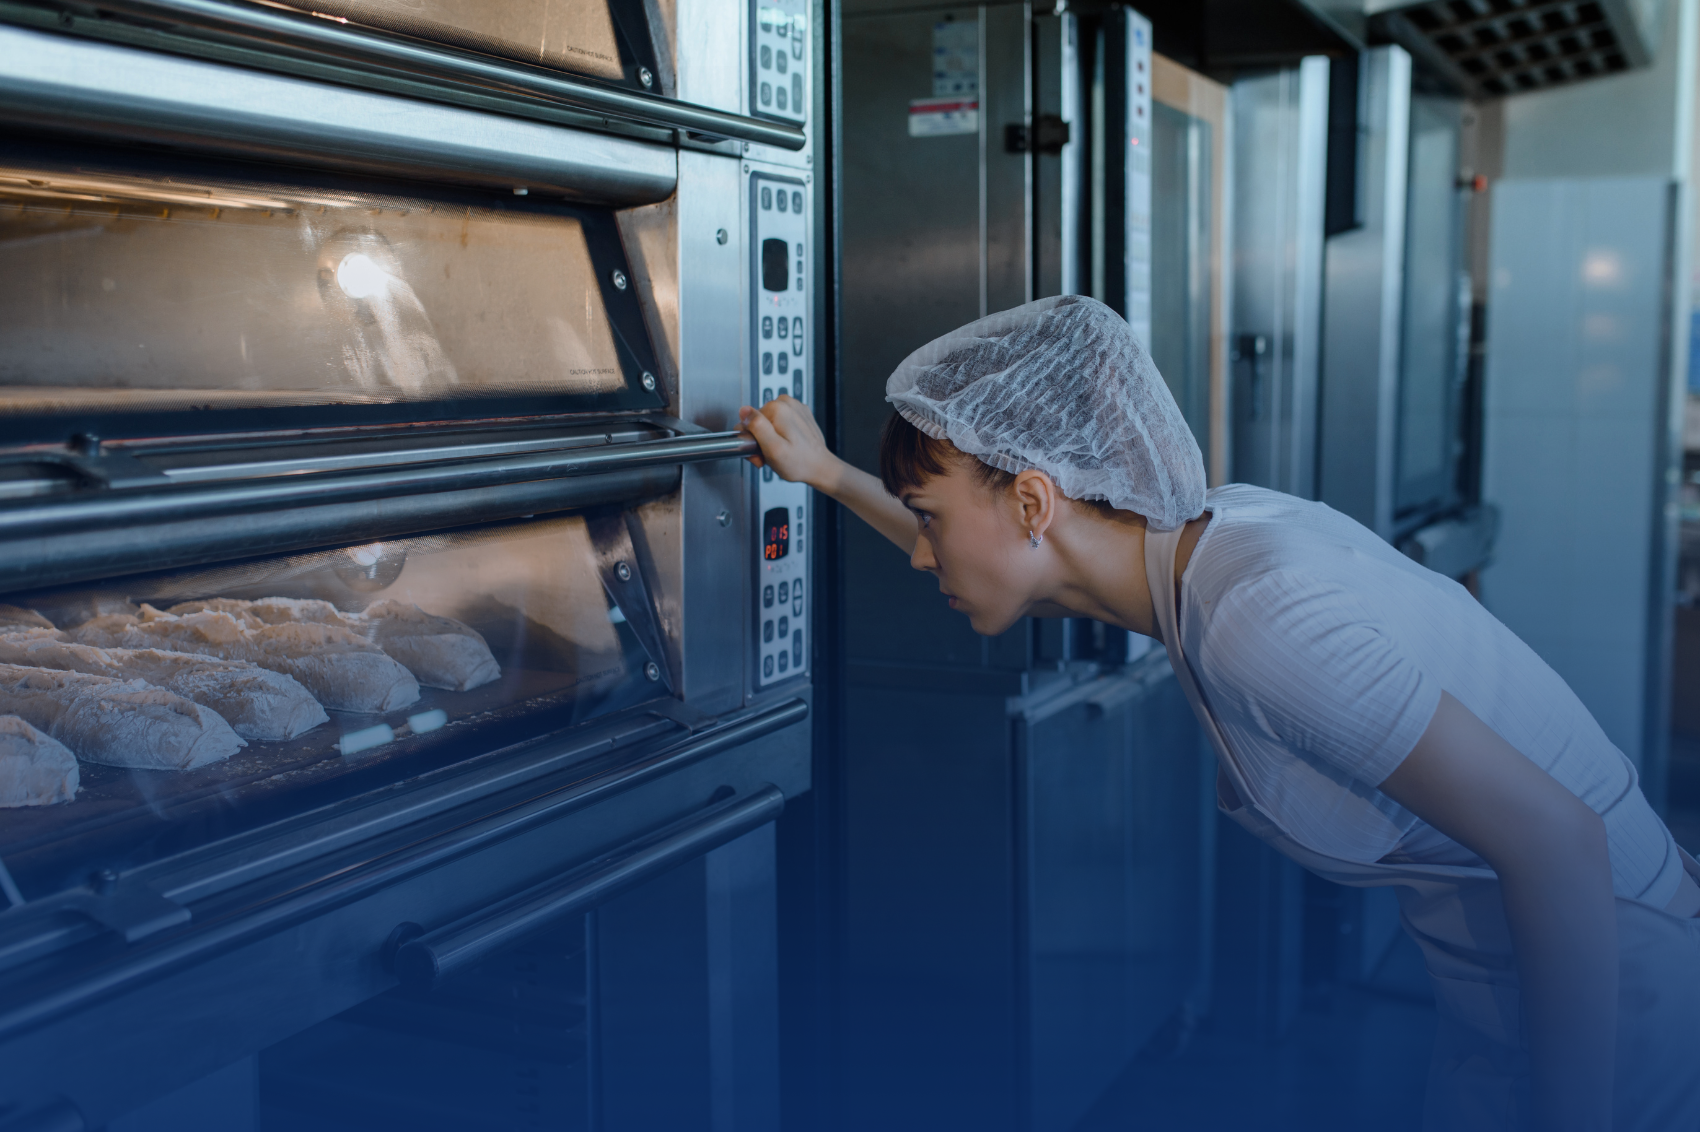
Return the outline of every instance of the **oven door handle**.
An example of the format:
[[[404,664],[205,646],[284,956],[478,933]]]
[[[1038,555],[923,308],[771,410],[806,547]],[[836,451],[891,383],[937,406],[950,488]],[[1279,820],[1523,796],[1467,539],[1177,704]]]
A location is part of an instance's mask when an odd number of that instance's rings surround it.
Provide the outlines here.
[[[389,938],[390,966],[402,983],[426,988],[549,923],[600,904],[685,861],[703,854],[777,818],[785,807],[783,791],[770,783],[746,798],[734,798],[642,836],[565,875],[544,882],[429,932],[410,922],[398,926]]]

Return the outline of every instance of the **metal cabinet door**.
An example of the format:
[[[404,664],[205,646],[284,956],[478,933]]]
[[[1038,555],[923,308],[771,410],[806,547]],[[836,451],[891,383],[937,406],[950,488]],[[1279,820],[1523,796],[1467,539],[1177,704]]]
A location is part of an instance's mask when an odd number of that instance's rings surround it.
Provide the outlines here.
[[[1024,859],[1026,1011],[1027,1015],[1030,1129],[1055,1132],[1072,1127],[1161,1026],[1187,1004],[1200,984],[1204,919],[1204,839],[1213,817],[1204,788],[1208,768],[1189,706],[1171,673],[1145,683],[1126,675],[1104,680],[1091,697],[1050,716],[1023,721],[1020,775],[1025,779],[1019,851]]]

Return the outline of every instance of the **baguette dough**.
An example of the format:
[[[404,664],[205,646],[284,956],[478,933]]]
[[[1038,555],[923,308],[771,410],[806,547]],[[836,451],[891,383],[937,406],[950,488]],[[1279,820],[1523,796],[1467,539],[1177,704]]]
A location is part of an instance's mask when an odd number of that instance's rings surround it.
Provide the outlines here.
[[[0,636],[0,663],[85,673],[119,679],[138,679],[180,695],[218,713],[241,737],[260,740],[288,740],[328,720],[324,710],[302,685],[289,676],[248,662],[153,649],[107,649],[42,637]]]
[[[17,633],[48,632],[57,634],[56,628],[52,622],[35,611],[15,606],[0,604],[0,636],[7,636]]]
[[[137,680],[124,681],[96,675],[0,664],[0,712],[14,714],[61,742],[81,760],[112,766],[143,769],[191,769],[225,759],[246,745],[219,715],[178,695]]]
[[[65,746],[15,715],[0,715],[0,807],[9,808],[44,805],[72,801],[79,785],[79,769],[75,758]]]
[[[326,708],[360,712],[389,712],[418,701],[419,687],[412,674],[360,634],[339,626],[295,622],[275,625],[255,624],[250,613],[241,620],[231,612],[210,610],[177,616],[143,604],[139,618],[116,614],[94,618],[72,633],[76,642],[108,648],[163,649],[249,662],[296,679]]]
[[[363,633],[365,625],[359,614],[344,614],[330,603],[322,600],[273,597],[253,600],[217,598],[184,602],[170,607],[167,612],[178,615],[207,611],[230,613],[249,626],[289,624],[295,622],[332,625]]]
[[[371,638],[412,672],[422,685],[456,691],[465,691],[500,678],[501,670],[483,637],[469,626],[452,619],[426,613],[416,605],[391,600],[370,607],[364,612]]]

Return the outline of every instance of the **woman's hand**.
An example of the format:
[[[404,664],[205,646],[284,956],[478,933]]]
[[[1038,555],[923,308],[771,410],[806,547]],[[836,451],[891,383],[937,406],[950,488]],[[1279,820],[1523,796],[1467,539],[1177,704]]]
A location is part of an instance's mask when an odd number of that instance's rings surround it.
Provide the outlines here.
[[[802,403],[783,393],[759,409],[746,406],[739,410],[740,424],[761,445],[761,455],[749,457],[755,467],[770,466],[780,478],[792,482],[801,482],[831,494],[830,485],[839,478],[843,462],[827,448],[825,439],[812,414]]]
[[[754,466],[768,466],[786,481],[805,483],[849,508],[907,554],[913,552],[918,530],[915,517],[902,502],[888,494],[878,479],[852,466],[833,454],[807,406],[784,393],[758,410],[747,406],[739,410],[741,426],[760,444],[762,454],[748,458]]]

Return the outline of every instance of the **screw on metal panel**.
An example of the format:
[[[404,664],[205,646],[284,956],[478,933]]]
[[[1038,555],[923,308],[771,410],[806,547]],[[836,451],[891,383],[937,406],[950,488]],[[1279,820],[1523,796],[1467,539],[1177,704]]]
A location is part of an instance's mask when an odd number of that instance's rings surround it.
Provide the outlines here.
[[[624,560],[616,563],[614,571],[618,579],[622,582],[630,582],[632,575],[632,570]]]
[[[717,230],[715,237],[717,244],[724,245],[728,242],[729,236],[726,229],[721,228]]]
[[[748,142],[743,142],[743,152],[747,153],[751,151],[752,144]]]
[[[653,391],[656,387],[656,380],[653,374],[648,372],[644,372],[641,377],[641,383],[646,391]]]
[[[653,86],[653,74],[646,68],[640,67],[638,73],[639,82],[647,89]]]
[[[612,273],[612,281],[616,289],[623,292],[627,289],[628,281],[626,274],[621,269],[615,269]]]
[[[719,524],[723,527],[727,527],[731,524],[732,516],[728,510],[721,510],[716,517]]]
[[[109,868],[104,868],[94,872],[90,878],[91,887],[99,894],[106,895],[114,891],[119,880],[119,873]]]
[[[658,665],[655,662],[651,661],[645,663],[643,671],[645,676],[649,681],[654,682],[659,680],[661,673]]]

